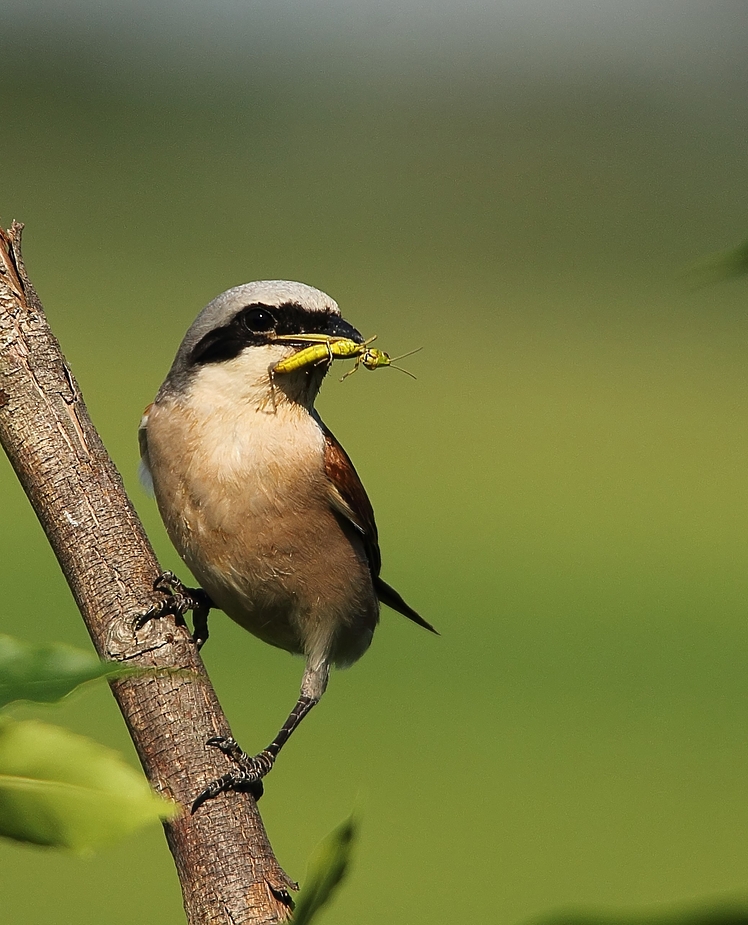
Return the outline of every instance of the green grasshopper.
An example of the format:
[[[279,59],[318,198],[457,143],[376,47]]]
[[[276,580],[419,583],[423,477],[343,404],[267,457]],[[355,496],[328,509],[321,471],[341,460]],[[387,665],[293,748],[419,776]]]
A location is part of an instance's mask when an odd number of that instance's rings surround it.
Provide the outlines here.
[[[276,339],[312,343],[273,367],[273,373],[285,374],[312,364],[329,363],[334,359],[355,359],[355,365],[340,379],[342,381],[356,371],[362,365],[371,370],[386,366],[390,366],[403,372],[415,379],[416,377],[405,369],[394,365],[395,361],[411,355],[418,351],[413,351],[392,359],[386,352],[369,346],[377,336],[375,335],[362,343],[340,337],[336,338],[325,335],[306,334],[298,336],[282,335]]]

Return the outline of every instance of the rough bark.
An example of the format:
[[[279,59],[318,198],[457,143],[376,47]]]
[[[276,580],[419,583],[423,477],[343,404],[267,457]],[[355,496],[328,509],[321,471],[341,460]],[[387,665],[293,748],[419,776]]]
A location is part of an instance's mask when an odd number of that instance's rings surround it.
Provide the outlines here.
[[[290,914],[289,890],[295,887],[276,862],[252,795],[232,793],[207,803],[190,816],[189,805],[206,784],[227,771],[227,759],[204,744],[210,736],[229,734],[229,727],[187,629],[168,617],[152,621],[135,635],[132,620],[162,598],[152,587],[161,570],[116,470],[91,421],[74,378],[47,323],[41,304],[27,277],[20,254],[21,225],[16,223],[6,232],[0,230],[0,439],[45,531],[68,582],[98,653],[104,658],[150,667],[182,669],[178,674],[151,674],[111,684],[149,781],[157,791],[177,801],[184,808],[178,818],[165,824],[166,836],[176,864],[189,925],[283,922]]]

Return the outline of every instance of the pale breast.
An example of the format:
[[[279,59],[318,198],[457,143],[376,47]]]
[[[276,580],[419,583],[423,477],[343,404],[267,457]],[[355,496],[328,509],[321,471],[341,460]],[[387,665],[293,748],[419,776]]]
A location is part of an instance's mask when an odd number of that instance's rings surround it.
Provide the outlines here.
[[[150,410],[146,427],[148,457],[156,498],[170,538],[200,583],[221,609],[260,638],[281,648],[309,655],[341,646],[340,661],[353,661],[365,649],[376,621],[377,605],[362,545],[343,528],[329,504],[324,469],[324,435],[313,417],[299,404],[252,399],[227,388],[224,371],[219,366],[195,383],[187,396],[164,396]]]

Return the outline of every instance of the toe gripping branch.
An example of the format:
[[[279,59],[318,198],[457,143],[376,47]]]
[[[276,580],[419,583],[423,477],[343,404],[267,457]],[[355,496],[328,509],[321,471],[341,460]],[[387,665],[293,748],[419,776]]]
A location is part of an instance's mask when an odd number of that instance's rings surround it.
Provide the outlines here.
[[[208,614],[214,603],[203,589],[186,587],[172,571],[164,571],[154,582],[154,590],[165,594],[164,599],[150,608],[135,619],[133,626],[135,633],[153,619],[157,619],[170,614],[174,616],[178,624],[185,625],[184,615],[191,610],[193,614],[193,630],[192,639],[199,650],[209,638],[208,625]]]
[[[264,791],[262,778],[273,768],[275,757],[266,749],[255,756],[249,756],[240,747],[232,736],[217,736],[207,740],[206,745],[216,748],[232,760],[236,765],[230,771],[210,783],[194,800],[191,809],[192,814],[205,802],[228,790],[245,791],[251,792],[255,800],[259,800]]]
[[[194,800],[191,810],[193,814],[205,802],[228,790],[249,791],[257,801],[262,796],[264,789],[262,780],[271,770],[282,747],[307,713],[319,700],[301,695],[281,730],[271,744],[257,755],[249,757],[231,736],[217,736],[208,740],[205,744],[219,750],[234,762],[235,767],[224,775],[210,783]]]

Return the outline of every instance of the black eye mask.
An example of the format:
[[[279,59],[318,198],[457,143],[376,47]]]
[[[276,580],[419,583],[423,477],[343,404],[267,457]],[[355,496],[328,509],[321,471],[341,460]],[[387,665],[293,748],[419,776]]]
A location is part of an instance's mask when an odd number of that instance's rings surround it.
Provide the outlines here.
[[[237,357],[246,346],[257,346],[272,343],[276,335],[290,335],[308,333],[335,334],[339,325],[345,324],[335,312],[309,311],[293,301],[279,306],[273,306],[257,303],[245,307],[226,325],[209,332],[199,341],[190,354],[190,364],[195,365],[226,361]]]

